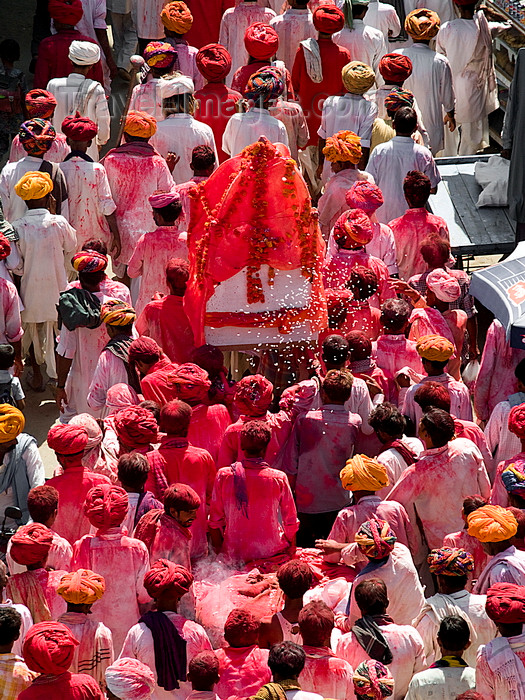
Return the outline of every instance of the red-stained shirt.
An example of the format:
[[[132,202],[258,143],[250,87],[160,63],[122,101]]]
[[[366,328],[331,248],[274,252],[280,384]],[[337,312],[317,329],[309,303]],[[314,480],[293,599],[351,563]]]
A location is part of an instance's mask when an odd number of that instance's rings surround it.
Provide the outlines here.
[[[270,466],[275,460],[284,446],[291,431],[292,425],[290,417],[283,411],[281,411],[275,415],[267,411],[266,416],[257,417],[256,420],[261,420],[267,423],[272,431],[272,436],[268,446],[265,459]],[[243,455],[240,446],[240,432],[245,423],[256,419],[248,416],[241,416],[238,420],[227,428],[224,434],[220,447],[218,459],[217,463],[219,467],[228,466],[234,462],[242,459]]]
[[[236,104],[243,97],[240,93],[232,89],[221,83],[209,83],[195,93],[195,98],[197,102],[197,106],[194,115],[196,119],[210,126],[213,132],[218,151],[219,159],[221,163],[229,158],[229,155],[223,151],[221,147],[223,134],[227,123],[231,116],[236,113]]]
[[[192,416],[188,434],[188,438],[191,444],[204,449],[210,453],[214,461],[217,462],[222,439],[226,430],[231,423],[231,418],[228,410],[225,405],[218,403],[210,406],[202,404],[192,407]]]
[[[71,30],[63,31],[45,38],[40,42],[34,76],[34,88],[46,88],[49,81],[54,78],[67,77],[72,71],[72,65],[68,56],[70,44],[74,41],[86,41],[97,44],[92,38],[85,35],[76,30]],[[103,72],[100,60],[88,71],[87,78],[103,83]]]
[[[194,348],[193,332],[183,307],[183,297],[169,295],[152,301],[147,304],[137,320],[135,326],[138,333],[153,338],[160,346],[173,363],[185,363],[191,361],[191,353]]]
[[[225,11],[235,5],[235,0],[187,0],[187,4],[193,17],[193,24],[191,29],[184,37],[190,45],[199,49],[204,46],[210,43],[215,43],[219,41],[219,33],[221,20]]]
[[[271,674],[268,664],[268,650],[260,648],[256,645],[245,647],[229,647],[218,649],[215,653],[219,661],[220,679],[215,689],[218,696],[224,700],[242,700],[255,694],[260,688],[271,680]]]
[[[60,700],[104,700],[104,696],[98,684],[92,677],[85,674],[72,674],[68,671],[58,676],[43,675],[36,678],[31,685],[31,686],[18,695],[18,700],[50,700],[50,698],[60,698]]]
[[[145,400],[153,400],[163,405],[176,398],[177,396],[172,384],[168,380],[168,375],[178,367],[178,363],[169,363],[168,365],[151,372],[141,379],[141,389]]]

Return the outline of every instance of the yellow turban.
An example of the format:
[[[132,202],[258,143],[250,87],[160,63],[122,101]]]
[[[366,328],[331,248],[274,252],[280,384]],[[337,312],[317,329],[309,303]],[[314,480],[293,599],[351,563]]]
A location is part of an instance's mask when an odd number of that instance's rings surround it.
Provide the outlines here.
[[[329,162],[350,162],[355,165],[359,163],[362,154],[360,137],[353,132],[348,130],[338,132],[332,136],[327,138],[325,147],[323,149],[323,153]]]
[[[160,15],[163,25],[170,31],[180,34],[185,34],[191,29],[193,22],[193,17],[187,5],[180,0],[176,0],[165,5]]]
[[[430,40],[438,33],[440,26],[440,19],[437,13],[430,9],[423,8],[413,10],[406,16],[405,23],[405,29],[410,36],[415,40]]]
[[[416,349],[419,355],[424,359],[437,362],[445,362],[449,360],[454,353],[454,345],[447,339],[438,335],[427,335],[419,338],[416,344]]]
[[[114,299],[110,299],[101,306],[101,321],[106,324],[112,326],[125,326],[130,325],[136,321],[136,313],[134,309],[123,301]]]
[[[486,505],[474,511],[467,517],[468,529],[468,534],[476,538],[481,542],[499,542],[507,540],[516,535],[518,527],[516,519],[510,511],[498,505]]]
[[[343,67],[342,72],[342,81],[345,88],[349,93],[361,95],[371,88],[375,81],[375,74],[371,67],[366,64],[359,61],[352,61]]]
[[[90,570],[84,569],[79,570],[68,573],[63,576],[57,589],[57,593],[68,603],[79,605],[84,604],[93,604],[103,596],[105,591],[105,581],[103,577]]]
[[[128,113],[123,131],[133,137],[149,138],[155,134],[157,129],[157,122],[155,117],[144,112],[131,110]]]
[[[31,171],[23,175],[14,187],[15,193],[25,201],[29,200],[40,199],[49,194],[53,189],[53,183],[49,174],[44,172],[35,171]]]
[[[374,459],[362,454],[359,454],[348,460],[345,466],[340,473],[341,482],[344,489],[351,491],[377,491],[389,485],[389,480],[385,466]]]
[[[14,439],[23,431],[25,424],[25,419],[23,413],[18,409],[8,404],[0,404],[0,444],[8,442]]]

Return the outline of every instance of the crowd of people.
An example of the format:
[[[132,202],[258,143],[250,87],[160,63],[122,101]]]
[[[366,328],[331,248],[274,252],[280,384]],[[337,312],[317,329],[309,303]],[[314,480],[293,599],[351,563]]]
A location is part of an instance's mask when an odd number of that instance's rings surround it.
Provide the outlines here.
[[[0,510],[16,527],[0,536],[0,695],[2,699],[215,700],[525,700],[525,351],[512,348],[498,319],[478,338],[477,312],[467,273],[455,267],[447,221],[428,207],[440,181],[436,156],[474,154],[488,146],[488,115],[498,107],[491,39],[506,26],[495,13],[468,0],[426,0],[386,3],[379,0],[190,0],[44,0],[36,4],[29,76],[16,67],[21,48],[13,38],[0,42],[0,154],[9,159],[0,172]],[[56,459],[51,477],[24,417],[27,386],[33,395],[52,390],[60,415],[46,437]],[[110,98],[116,82],[130,86],[118,136],[111,131]]]

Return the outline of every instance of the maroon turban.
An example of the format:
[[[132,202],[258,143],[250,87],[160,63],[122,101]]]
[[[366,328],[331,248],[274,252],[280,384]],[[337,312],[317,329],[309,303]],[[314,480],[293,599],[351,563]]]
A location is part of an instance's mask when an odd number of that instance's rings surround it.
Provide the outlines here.
[[[51,119],[57,104],[56,99],[53,94],[46,90],[40,89],[33,89],[26,94],[25,98],[25,102],[28,116],[30,119],[38,117],[44,119]]]
[[[178,367],[172,372],[167,377],[169,384],[174,387],[178,398],[192,405],[203,403],[208,397],[208,391],[211,385],[207,372],[197,365],[192,363],[184,363]]]
[[[139,361],[147,364],[151,364],[159,361],[162,356],[162,350],[156,342],[156,341],[149,337],[146,336],[142,336],[132,341],[128,351],[128,358],[130,362],[135,362]]]
[[[201,499],[194,489],[189,485],[180,483],[176,483],[169,486],[164,493],[164,504],[166,509],[169,510],[173,508],[176,511],[190,511],[198,509],[201,504]]]
[[[260,22],[256,22],[249,26],[246,30],[244,38],[245,47],[249,55],[260,61],[268,60],[274,56],[279,46],[279,37],[275,30],[267,24]]]
[[[98,132],[98,127],[91,119],[81,116],[77,110],[75,115],[66,116],[62,123],[62,131],[65,135],[67,137],[75,141],[89,141],[95,138]]]
[[[488,589],[486,601],[486,612],[489,618],[496,623],[507,624],[514,624],[525,623],[525,587],[510,583],[504,583],[500,582],[495,584]]]
[[[99,529],[106,530],[111,527],[119,526],[123,521],[127,514],[129,502],[127,492],[121,487],[110,484],[100,484],[90,489],[87,494],[84,503],[84,513],[94,527]]]
[[[272,383],[260,374],[243,377],[236,385],[235,390],[234,401],[236,408],[240,411],[241,415],[251,416],[265,416],[271,403],[273,394],[273,387]]]
[[[133,447],[151,444],[157,442],[158,432],[158,426],[152,413],[146,409],[139,406],[131,406],[120,411],[115,415],[114,421],[118,439],[121,443],[127,447]]]
[[[22,527],[15,533],[11,539],[11,556],[16,563],[26,566],[36,564],[45,560],[47,556],[53,540],[53,535],[50,529],[40,523],[31,523]]]
[[[75,26],[81,19],[83,15],[83,8],[81,0],[49,0],[48,8],[49,14],[52,19],[64,24]]]
[[[10,254],[11,250],[11,246],[9,241],[4,234],[0,234],[0,260],[4,259]]]
[[[58,424],[51,427],[49,431],[47,440],[48,446],[58,454],[63,455],[71,455],[83,453],[88,442],[89,438],[88,432],[84,427],[72,425]]]
[[[378,68],[386,84],[393,83],[399,84],[404,82],[412,73],[412,64],[411,59],[407,56],[395,53],[390,53],[383,56],[380,61]]]
[[[196,64],[199,71],[208,82],[219,82],[227,76],[231,68],[232,62],[231,55],[225,47],[217,43],[213,43],[202,47],[198,52],[196,58]]]
[[[326,5],[322,5],[315,10],[313,14],[313,24],[318,32],[329,34],[333,34],[341,30],[344,26],[345,20],[343,11],[335,5],[328,4]]]
[[[158,559],[144,577],[144,586],[150,597],[156,599],[166,590],[171,589],[177,594],[181,596],[188,592],[193,582],[193,576],[187,569],[166,559]]]
[[[44,675],[60,675],[68,671],[73,661],[75,649],[79,644],[68,627],[61,623],[53,621],[37,623],[31,627],[26,635],[23,647],[23,654],[24,660],[29,669]]]

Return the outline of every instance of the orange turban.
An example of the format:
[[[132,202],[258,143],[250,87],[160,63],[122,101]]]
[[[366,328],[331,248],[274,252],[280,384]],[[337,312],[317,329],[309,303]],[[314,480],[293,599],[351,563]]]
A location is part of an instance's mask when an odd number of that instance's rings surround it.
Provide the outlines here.
[[[180,0],[176,0],[165,5],[160,15],[162,23],[167,30],[180,34],[186,34],[192,27],[193,21],[193,17],[187,5]]]
[[[18,437],[25,427],[25,418],[22,412],[9,404],[0,404],[0,444],[8,442]]]
[[[133,137],[148,138],[152,137],[156,133],[157,127],[157,121],[154,117],[144,112],[132,110],[128,112],[125,124],[124,132]]]
[[[348,243],[353,243],[364,246],[372,240],[373,234],[373,230],[368,215],[364,212],[358,209],[354,209],[343,213],[338,219],[334,225],[333,234],[338,247],[343,248],[353,247]]]
[[[50,529],[40,523],[31,523],[22,527],[15,533],[11,539],[11,556],[16,563],[27,566],[39,563],[46,559],[53,540],[53,534]]]
[[[467,518],[468,528],[468,534],[476,538],[481,542],[500,542],[510,539],[516,535],[518,527],[516,519],[510,511],[498,505],[486,505],[469,514]]]
[[[449,360],[454,353],[454,346],[449,340],[441,336],[430,334],[421,337],[417,340],[416,349],[420,357],[429,361],[438,362],[445,362]]]
[[[347,461],[345,467],[341,470],[340,475],[342,485],[346,490],[353,491],[377,491],[389,485],[389,480],[385,466],[374,459],[362,454],[358,454]]]
[[[68,627],[61,623],[53,621],[37,623],[30,628],[25,638],[23,646],[23,654],[24,660],[30,670],[46,675],[60,675],[66,672],[72,664],[75,650],[79,643]]]
[[[25,201],[44,198],[53,190],[53,181],[48,173],[37,171],[29,171],[23,175],[14,187],[15,193]]]
[[[105,591],[105,581],[102,576],[87,569],[77,569],[79,570],[64,574],[61,579],[56,592],[60,596],[68,603],[78,605],[85,604],[90,605],[101,599]]]
[[[432,10],[422,8],[413,10],[406,16],[405,23],[405,29],[410,36],[417,42],[419,40],[430,40],[438,33],[440,26],[440,20],[438,14]]]
[[[350,162],[355,165],[359,163],[362,154],[360,137],[353,132],[348,130],[338,132],[332,136],[327,138],[325,147],[323,149],[323,153],[326,159],[330,162]]]

